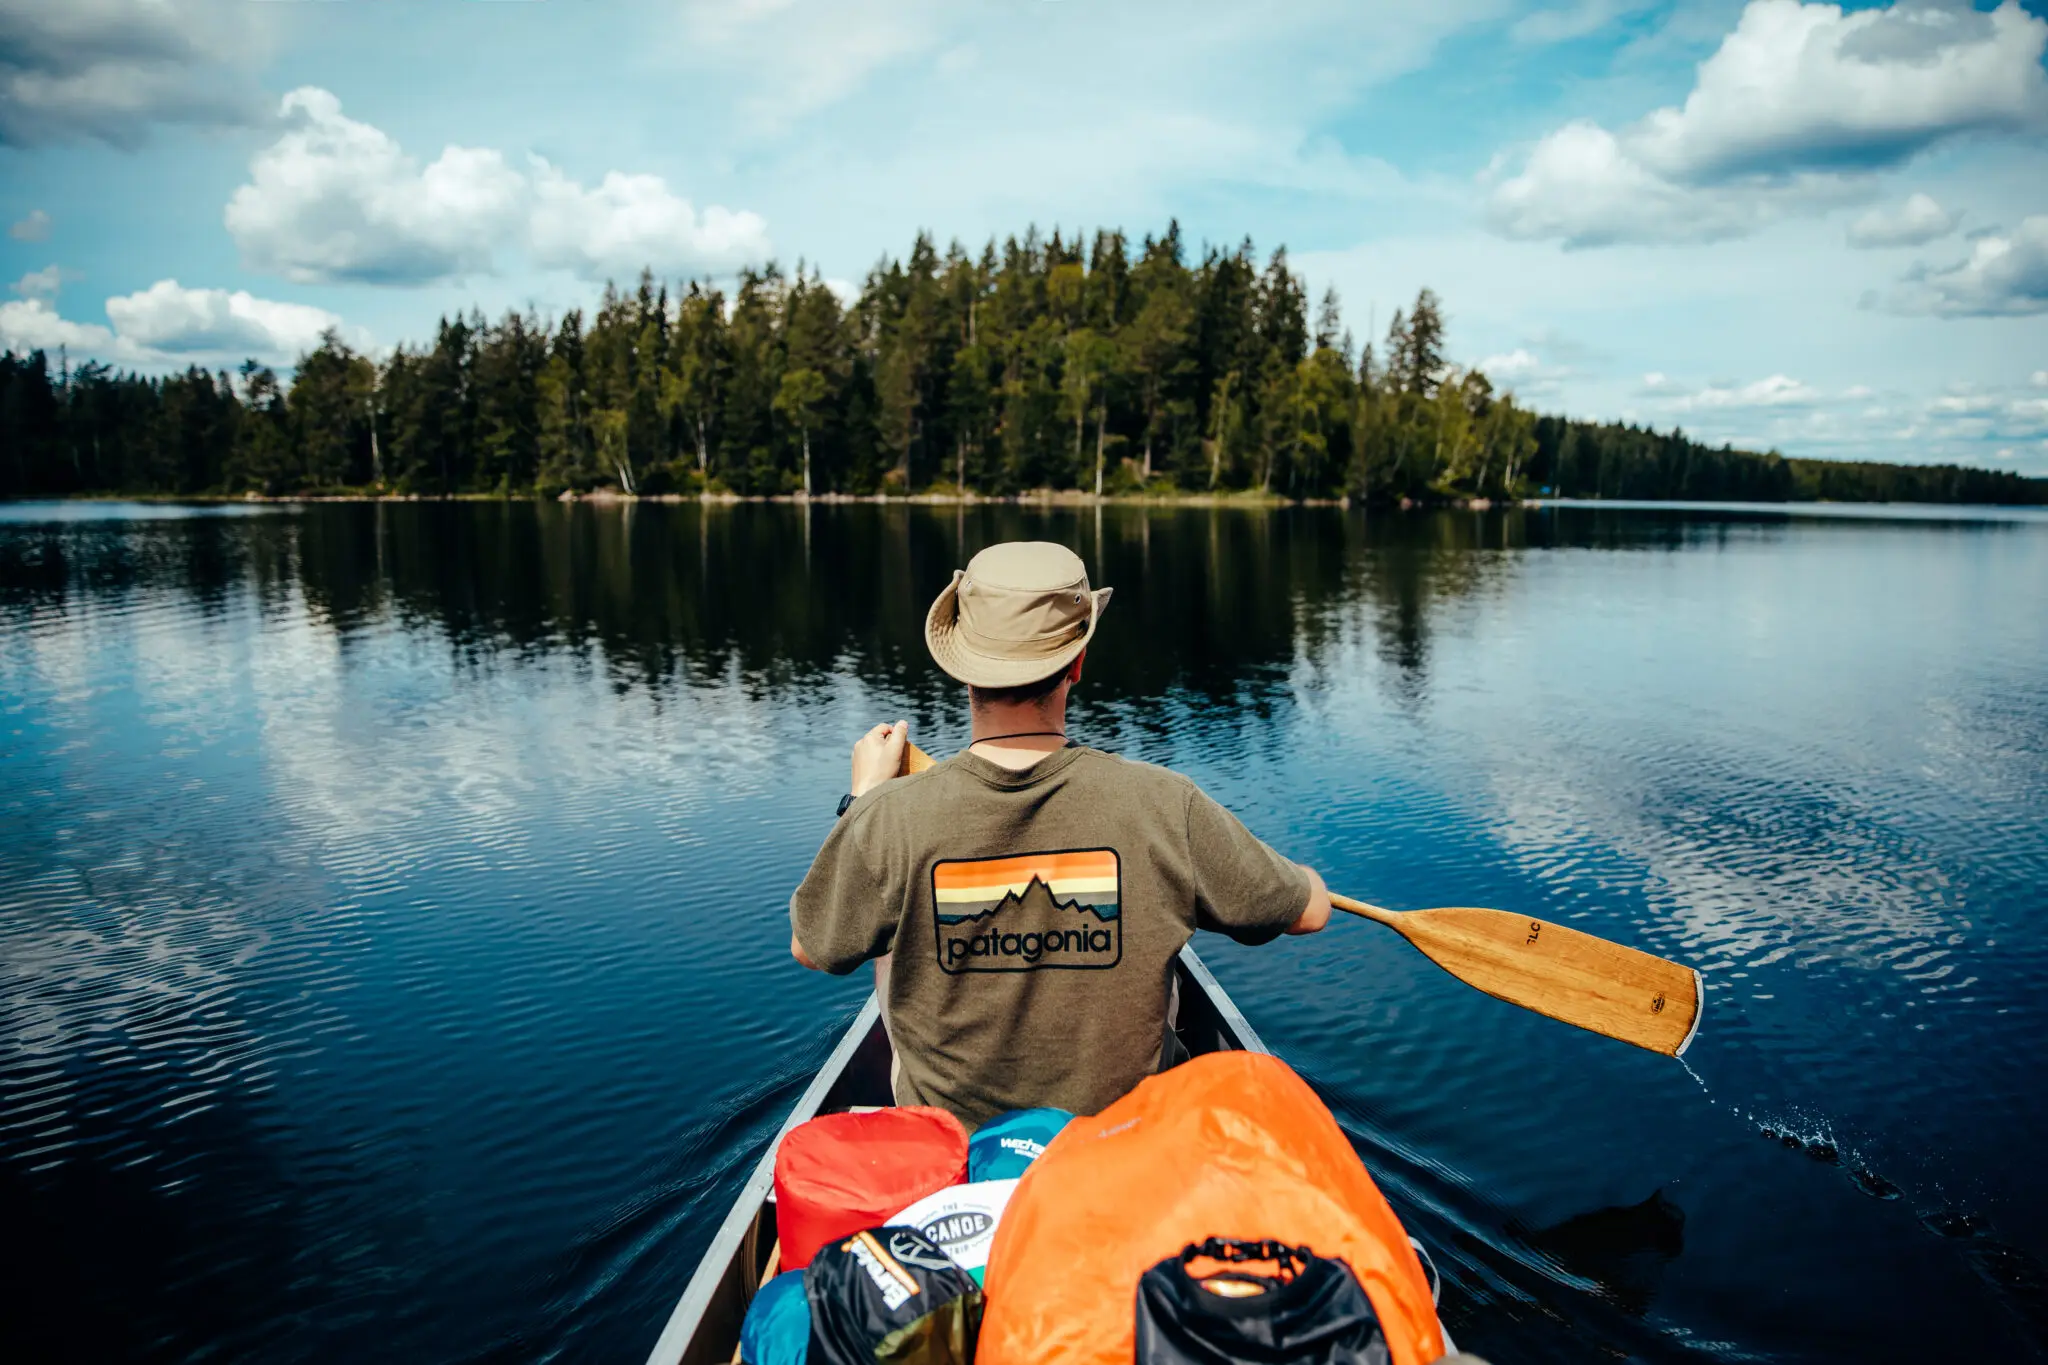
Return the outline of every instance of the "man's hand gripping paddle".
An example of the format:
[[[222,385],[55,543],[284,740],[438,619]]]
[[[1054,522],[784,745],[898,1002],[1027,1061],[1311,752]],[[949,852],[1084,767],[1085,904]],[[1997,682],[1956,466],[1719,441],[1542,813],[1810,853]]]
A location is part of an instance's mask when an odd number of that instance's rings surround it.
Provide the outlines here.
[[[1436,964],[1465,983],[1505,1001],[1590,1031],[1670,1056],[1681,1056],[1696,1034],[1704,1003],[1702,982],[1696,970],[1559,924],[1541,921],[1495,909],[1448,907],[1395,912],[1333,893],[1333,906],[1394,929]],[[933,767],[935,760],[915,745],[906,745],[904,772],[911,775]]]

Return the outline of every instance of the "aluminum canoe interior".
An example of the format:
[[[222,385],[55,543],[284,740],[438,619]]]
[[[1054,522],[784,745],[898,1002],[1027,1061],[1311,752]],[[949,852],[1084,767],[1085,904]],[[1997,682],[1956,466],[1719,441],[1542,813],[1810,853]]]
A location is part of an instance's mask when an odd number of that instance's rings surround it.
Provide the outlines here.
[[[703,1257],[649,1357],[649,1365],[728,1365],[735,1357],[741,1323],[776,1240],[775,1208],[771,1197],[774,1154],[783,1134],[814,1116],[861,1106],[886,1106],[894,1103],[889,1080],[893,1054],[872,993],[793,1109],[747,1181]],[[1190,1055],[1229,1050],[1269,1051],[1190,946],[1183,949],[1175,968],[1178,981],[1177,1034]]]

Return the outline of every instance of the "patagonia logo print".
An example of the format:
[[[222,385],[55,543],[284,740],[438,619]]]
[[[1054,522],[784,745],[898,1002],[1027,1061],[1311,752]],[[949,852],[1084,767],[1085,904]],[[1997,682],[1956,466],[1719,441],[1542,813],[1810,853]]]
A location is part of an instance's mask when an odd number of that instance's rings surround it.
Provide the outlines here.
[[[939,966],[948,973],[1029,971],[1045,969],[1100,969],[1114,966],[1121,958],[1120,862],[1114,849],[1050,851],[986,859],[940,861],[933,869],[933,901]]]

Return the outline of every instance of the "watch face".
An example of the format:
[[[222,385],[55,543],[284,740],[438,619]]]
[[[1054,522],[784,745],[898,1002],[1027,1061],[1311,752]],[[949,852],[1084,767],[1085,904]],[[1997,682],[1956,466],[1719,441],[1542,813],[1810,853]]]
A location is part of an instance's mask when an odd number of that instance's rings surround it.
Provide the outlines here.
[[[849,792],[840,799],[837,807],[836,816],[843,816],[855,800],[855,796]]]

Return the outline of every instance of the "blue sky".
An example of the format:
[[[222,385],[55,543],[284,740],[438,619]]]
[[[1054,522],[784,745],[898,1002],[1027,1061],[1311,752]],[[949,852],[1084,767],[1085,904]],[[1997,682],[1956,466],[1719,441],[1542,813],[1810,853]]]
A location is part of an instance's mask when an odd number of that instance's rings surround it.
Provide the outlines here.
[[[609,274],[729,275],[770,255],[851,284],[923,228],[973,244],[1029,225],[1157,231],[1177,216],[1190,239],[1286,247],[1316,288],[1335,286],[1360,337],[1427,283],[1447,302],[1452,351],[1543,409],[1685,427],[1708,438],[1821,456],[1964,461],[2048,476],[2048,26],[2041,3],[1831,6],[1788,0],[1308,1],[1272,5],[1134,0],[650,0],[409,5],[179,0],[0,0],[1,346],[49,346],[145,369],[293,357],[327,324],[374,351],[425,337],[446,310],[586,306]]]

